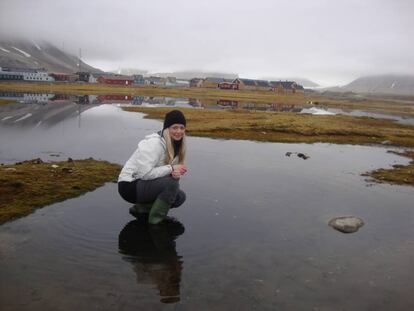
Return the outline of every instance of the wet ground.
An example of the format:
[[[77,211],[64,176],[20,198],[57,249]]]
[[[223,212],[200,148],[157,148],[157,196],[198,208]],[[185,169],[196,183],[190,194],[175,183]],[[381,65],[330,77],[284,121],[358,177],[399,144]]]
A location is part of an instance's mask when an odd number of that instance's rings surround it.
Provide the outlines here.
[[[408,159],[388,153],[385,148],[322,144],[284,144],[198,138],[189,138],[188,162],[189,172],[180,182],[188,197],[186,204],[170,213],[178,220],[158,230],[151,229],[128,214],[129,204],[118,197],[116,184],[110,183],[85,195],[43,208],[28,216],[0,226],[0,310],[139,310],[143,309],[190,310],[363,310],[410,310],[414,308],[413,290],[414,230],[414,191],[412,187],[368,183],[360,174],[376,168],[408,163]],[[123,164],[134,150],[138,141],[145,135],[161,129],[161,122],[143,119],[141,114],[125,112],[113,105],[78,106],[67,103],[57,108],[41,104],[32,107],[8,108],[10,112],[2,112],[0,124],[0,163],[7,163],[40,157],[44,160],[93,157]],[[366,223],[356,234],[341,234],[327,225],[331,217],[353,215],[361,217]],[[286,152],[301,152],[311,157],[306,160],[293,155],[287,157]],[[15,109],[26,109],[19,118],[9,118]],[[61,108],[65,113],[52,113]]]

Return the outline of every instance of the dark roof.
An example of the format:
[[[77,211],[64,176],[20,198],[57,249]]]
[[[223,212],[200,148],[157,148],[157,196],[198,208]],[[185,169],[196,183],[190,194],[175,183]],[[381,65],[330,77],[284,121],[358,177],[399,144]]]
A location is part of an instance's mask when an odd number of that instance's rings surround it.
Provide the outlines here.
[[[252,86],[256,86],[255,80],[249,79],[245,79],[237,78],[239,79],[235,79],[234,81],[238,80],[242,82],[245,85]]]
[[[256,80],[256,82],[257,86],[264,87],[269,87],[271,86],[269,82],[265,80]]]
[[[292,89],[294,84],[296,83],[292,81],[271,81],[270,84],[275,87],[279,86],[280,85],[285,89]]]
[[[227,82],[226,79],[222,78],[212,77],[206,77],[205,80],[206,81],[210,82],[215,83]]]
[[[145,78],[149,81],[154,82],[165,82],[166,80],[165,78],[161,77],[153,76],[149,76],[151,77]]]

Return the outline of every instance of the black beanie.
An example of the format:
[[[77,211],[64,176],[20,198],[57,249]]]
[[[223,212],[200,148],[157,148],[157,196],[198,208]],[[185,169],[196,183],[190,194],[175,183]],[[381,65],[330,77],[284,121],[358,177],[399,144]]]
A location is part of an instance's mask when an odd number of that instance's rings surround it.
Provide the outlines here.
[[[181,111],[177,110],[173,110],[169,112],[165,115],[163,129],[165,129],[169,127],[174,124],[181,124],[185,126],[186,126],[186,120],[184,115]]]

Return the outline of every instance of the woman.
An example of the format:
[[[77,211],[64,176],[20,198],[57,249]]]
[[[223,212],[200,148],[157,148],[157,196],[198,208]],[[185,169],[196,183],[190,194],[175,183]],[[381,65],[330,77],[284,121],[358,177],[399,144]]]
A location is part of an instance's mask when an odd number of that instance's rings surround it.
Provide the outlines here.
[[[185,140],[185,135],[186,119],[182,112],[177,110],[173,110],[166,114],[162,131],[146,136],[144,140],[140,141],[136,150],[123,167],[118,179],[118,190],[123,199],[131,203],[137,204],[129,210],[135,216],[141,213],[149,213],[147,221],[151,224],[158,224],[164,220],[170,208],[179,206],[183,204],[186,198],[185,193],[179,189],[179,179],[187,172],[187,168],[184,164],[186,147]]]

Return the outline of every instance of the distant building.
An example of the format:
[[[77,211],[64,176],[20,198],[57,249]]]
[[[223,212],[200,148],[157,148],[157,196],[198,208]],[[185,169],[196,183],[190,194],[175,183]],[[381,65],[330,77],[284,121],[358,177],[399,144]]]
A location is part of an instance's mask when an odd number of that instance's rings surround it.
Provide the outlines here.
[[[23,80],[23,74],[18,72],[8,72],[0,71],[0,80]]]
[[[179,87],[189,87],[189,81],[177,79],[176,77],[167,77],[166,80],[166,86]]]
[[[221,89],[230,90],[238,90],[239,85],[235,83],[231,82],[223,82],[219,83],[219,85],[220,90]]]
[[[92,73],[86,72],[79,72],[75,73],[78,75],[78,81],[89,82],[89,81],[91,74]]]
[[[238,89],[243,90],[256,90],[257,88],[257,86],[255,80],[251,79],[244,79],[238,78],[232,81],[232,82],[238,85]]]
[[[272,90],[272,86],[270,85],[269,81],[263,80],[255,80],[256,85],[258,90]]]
[[[49,77],[50,75],[55,81],[66,82],[74,82],[78,80],[78,75],[76,74],[61,73],[55,72],[51,72],[53,73],[49,73]]]
[[[53,81],[54,79],[49,76],[47,72],[43,69],[32,69],[28,68],[26,69],[22,68],[6,67],[2,67],[0,70],[0,80],[13,80],[36,81]]]
[[[152,76],[145,78],[145,84],[149,85],[153,85],[164,86],[166,85],[166,78],[159,77],[155,76]]]
[[[203,82],[203,79],[199,78],[194,78],[189,81],[189,86],[192,87],[201,87]]]
[[[305,91],[304,90],[303,86],[297,84],[296,82],[292,81],[271,81],[270,83],[272,87],[272,90],[276,92],[281,94],[294,93],[302,93]]]
[[[137,74],[135,75],[133,75],[134,80],[134,84],[140,85],[144,85],[145,84],[145,80],[143,76],[144,75]]]
[[[98,77],[98,79],[97,79],[99,83],[107,84],[126,85],[132,85],[134,81],[135,80],[131,77],[130,76],[116,75],[108,76],[110,75],[105,75]]]
[[[206,88],[219,88],[220,83],[229,82],[230,82],[231,84],[232,80],[228,79],[212,77],[208,77],[204,79],[201,85],[201,87]]]

